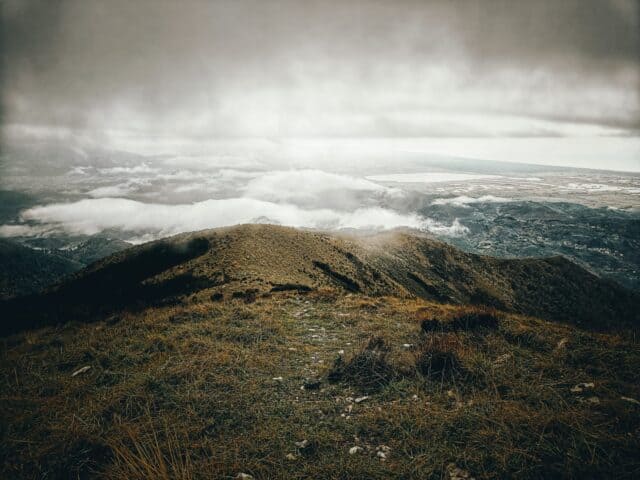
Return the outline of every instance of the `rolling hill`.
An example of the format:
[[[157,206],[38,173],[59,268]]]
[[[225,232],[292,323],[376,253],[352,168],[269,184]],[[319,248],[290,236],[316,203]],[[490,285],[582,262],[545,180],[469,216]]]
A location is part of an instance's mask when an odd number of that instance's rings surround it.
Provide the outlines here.
[[[4,320],[2,331],[7,332],[69,320],[92,321],[125,307],[140,308],[144,306],[177,301],[190,296],[198,298],[218,298],[249,297],[285,290],[307,290],[332,287],[348,292],[374,296],[416,297],[445,303],[479,305],[597,328],[638,323],[638,296],[610,281],[604,280],[561,257],[534,259],[497,259],[463,252],[426,236],[409,232],[398,232],[360,236],[336,235],[268,225],[245,225],[184,234],[125,250],[98,261],[42,295],[0,304]]]

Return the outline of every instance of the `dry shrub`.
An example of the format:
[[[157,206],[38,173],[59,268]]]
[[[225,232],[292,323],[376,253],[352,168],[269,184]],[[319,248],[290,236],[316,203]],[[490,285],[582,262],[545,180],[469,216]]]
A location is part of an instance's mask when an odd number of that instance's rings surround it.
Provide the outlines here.
[[[244,291],[237,291],[232,293],[232,299],[242,299],[247,304],[254,303],[257,298],[258,289],[252,288],[253,289],[248,289]]]
[[[224,300],[224,294],[220,292],[216,292],[211,295],[211,301],[215,302],[219,302],[223,300]]]
[[[367,344],[362,350],[347,361],[344,361],[341,356],[338,357],[328,375],[328,380],[332,382],[344,381],[365,390],[372,391],[382,387],[398,377],[400,373],[389,363],[388,359],[390,351],[383,338],[379,337],[374,337],[369,340]]]
[[[440,319],[429,318],[421,321],[421,329],[424,333],[441,332],[475,331],[482,330],[494,330],[498,328],[499,324],[499,319],[496,312],[493,310],[482,308],[465,309],[448,318]]]
[[[460,362],[460,358],[463,346],[457,336],[452,334],[443,334],[429,337],[420,347],[416,354],[416,358],[415,362],[416,370],[426,377],[432,379],[449,380],[453,380],[464,373],[464,368]]]

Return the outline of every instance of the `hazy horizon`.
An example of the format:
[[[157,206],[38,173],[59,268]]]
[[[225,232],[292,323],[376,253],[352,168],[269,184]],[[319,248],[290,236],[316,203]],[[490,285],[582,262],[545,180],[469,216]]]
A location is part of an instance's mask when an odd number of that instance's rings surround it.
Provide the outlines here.
[[[194,150],[205,151],[213,138],[261,138],[269,141],[357,139],[420,143],[414,152],[469,158],[640,172],[640,53],[638,4],[635,0],[511,2],[379,1],[373,0],[296,2],[287,0],[264,2],[250,0],[203,2],[139,1],[129,2],[8,0],[2,3],[2,75],[0,124],[3,145],[47,139],[83,143],[135,153],[184,154]]]

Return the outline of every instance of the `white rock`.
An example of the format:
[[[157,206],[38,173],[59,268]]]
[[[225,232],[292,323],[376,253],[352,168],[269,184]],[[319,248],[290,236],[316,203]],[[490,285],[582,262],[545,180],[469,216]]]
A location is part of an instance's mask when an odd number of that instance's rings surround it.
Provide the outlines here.
[[[404,345],[403,343],[403,347],[406,348],[410,348],[414,345],[412,344],[405,343]]]
[[[595,387],[595,385],[592,381],[587,383],[580,383],[571,388],[570,391],[573,393],[580,393],[587,389],[591,389]]]
[[[338,353],[340,355],[344,355],[345,351],[346,350],[339,350]]]
[[[386,453],[382,452],[383,451],[378,451],[376,455],[378,455],[376,456],[382,460],[382,461],[386,460],[387,456]]]
[[[620,399],[627,402],[635,404],[640,405],[640,401],[630,397],[622,396]]]
[[[474,480],[474,479],[469,472],[459,467],[452,463],[447,466],[447,472],[449,480]]]
[[[417,401],[419,397],[417,396],[419,395],[415,394],[412,396],[412,400]]]
[[[513,354],[509,353],[505,353],[497,358],[494,362],[494,364],[499,365],[505,362],[511,358]]]
[[[299,442],[294,442],[296,447],[300,448],[304,448],[309,445],[308,439],[307,441],[306,439]]]
[[[78,375],[82,374],[88,371],[92,367],[88,366],[85,366],[81,368],[72,373],[72,375],[70,376],[74,377]]]
[[[355,398],[355,403],[360,403],[368,399],[370,397],[368,396],[363,396],[361,397]]]
[[[254,480],[254,478],[252,475],[245,473],[238,473],[235,478],[239,480]]]
[[[363,451],[363,448],[358,446],[354,446],[349,449],[349,454],[352,455],[357,454]]]
[[[279,376],[281,377],[276,377],[272,378],[273,381],[282,382],[284,380],[283,377]]]
[[[288,460],[292,461],[296,460],[296,456],[294,454],[290,453],[289,453],[284,457]]]

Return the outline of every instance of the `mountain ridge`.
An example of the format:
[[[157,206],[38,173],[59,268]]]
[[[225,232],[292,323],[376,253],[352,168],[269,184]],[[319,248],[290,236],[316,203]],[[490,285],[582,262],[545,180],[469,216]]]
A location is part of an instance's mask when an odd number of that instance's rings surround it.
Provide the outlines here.
[[[361,235],[312,231],[271,225],[248,224],[237,226],[186,233],[123,250],[96,262],[41,295],[12,300],[0,305],[0,309],[12,322],[1,325],[4,333],[68,320],[93,321],[92,315],[100,317],[121,309],[151,304],[186,301],[190,298],[248,299],[288,289],[306,290],[330,288],[372,296],[416,297],[442,303],[484,305],[507,311],[567,322],[591,328],[601,328],[638,323],[638,296],[611,281],[602,279],[562,257],[515,259],[500,259],[464,252],[418,232],[400,231]]]

